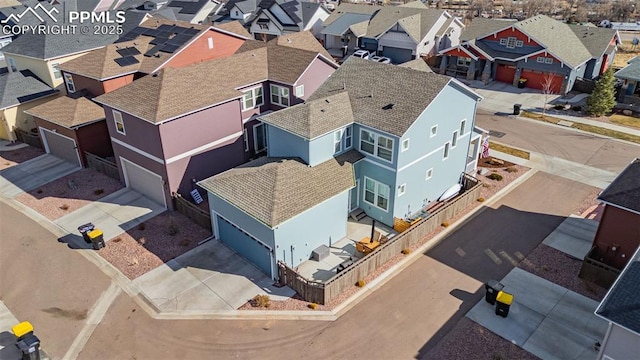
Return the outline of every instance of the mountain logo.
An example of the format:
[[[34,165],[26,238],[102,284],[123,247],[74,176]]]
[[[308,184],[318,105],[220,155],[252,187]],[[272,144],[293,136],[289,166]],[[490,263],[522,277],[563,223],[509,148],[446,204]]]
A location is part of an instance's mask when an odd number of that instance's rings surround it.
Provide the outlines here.
[[[0,21],[1,24],[6,24],[12,21],[16,24],[20,22],[21,18],[30,13],[42,22],[45,22],[45,19],[50,19],[56,22],[58,21],[54,15],[59,13],[58,9],[54,7],[48,10],[40,3],[39,3],[33,7],[27,7],[22,13],[18,14],[11,14],[5,19]],[[37,10],[45,14],[42,17]]]

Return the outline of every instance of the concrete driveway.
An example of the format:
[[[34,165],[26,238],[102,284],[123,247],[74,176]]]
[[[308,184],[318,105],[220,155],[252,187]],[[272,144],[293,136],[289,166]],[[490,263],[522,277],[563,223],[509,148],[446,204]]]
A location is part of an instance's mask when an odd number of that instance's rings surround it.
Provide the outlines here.
[[[273,300],[284,300],[294,295],[294,291],[286,287],[278,288],[272,287],[273,281],[254,266],[236,254],[219,241],[213,240],[205,243],[189,252],[178,257],[134,280],[134,284],[138,286],[145,297],[151,301],[156,308],[163,312],[181,311],[210,312],[234,310],[246,303],[250,299],[259,294],[266,294]]]
[[[163,212],[165,208],[130,188],[124,188],[101,199],[68,214],[54,221],[60,227],[70,234],[61,240],[76,248],[90,248],[84,241],[77,229],[81,225],[91,222],[98,228],[103,231],[105,241],[112,239],[143,222]]]
[[[501,282],[505,286],[504,290],[514,295],[514,300],[507,318],[495,315],[495,307],[482,300],[467,313],[468,317],[507,340],[516,344],[531,353],[545,360],[596,359],[598,354],[592,345],[604,338],[608,326],[607,322],[595,316],[594,312],[598,304],[597,302],[515,267]]]
[[[545,103],[545,95],[539,90],[528,88],[520,89],[509,84],[495,81],[486,85],[474,80],[470,85],[473,89],[485,98],[479,104],[479,108],[498,112],[513,113],[513,104],[521,104],[523,109],[541,109]],[[550,103],[563,96],[557,95],[548,95],[546,99],[546,103]]]
[[[24,162],[12,167],[0,171],[0,194],[8,198],[12,198],[20,194],[34,189],[45,184],[81,169],[76,165],[49,154],[44,154],[33,159]]]

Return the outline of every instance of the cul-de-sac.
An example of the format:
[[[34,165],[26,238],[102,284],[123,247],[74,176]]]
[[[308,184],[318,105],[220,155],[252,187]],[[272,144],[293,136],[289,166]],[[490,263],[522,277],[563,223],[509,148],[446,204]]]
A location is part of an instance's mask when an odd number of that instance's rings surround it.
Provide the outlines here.
[[[640,0],[0,0],[0,360],[135,359],[238,359],[637,360],[640,355]]]

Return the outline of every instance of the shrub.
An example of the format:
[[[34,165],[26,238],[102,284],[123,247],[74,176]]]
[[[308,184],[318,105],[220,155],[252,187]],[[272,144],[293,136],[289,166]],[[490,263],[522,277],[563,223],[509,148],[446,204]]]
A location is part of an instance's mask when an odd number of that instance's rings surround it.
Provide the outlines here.
[[[61,210],[65,210],[65,211],[69,209],[69,205],[68,204],[64,204],[59,207]]]
[[[505,169],[504,170],[509,173],[513,173],[518,172],[518,169],[514,167],[508,167]]]
[[[117,237],[112,240],[110,241],[116,243],[117,243],[122,241],[123,240],[119,237]]]
[[[316,310],[318,308],[318,304],[314,303],[310,303],[306,306],[309,306],[307,307],[313,310]]]
[[[253,299],[249,300],[252,307],[261,307],[268,308],[270,305],[270,299],[268,295],[256,295]]]
[[[366,282],[363,280],[359,280],[356,282],[356,286],[361,288],[365,286]]]
[[[177,225],[172,221],[171,221],[168,227],[168,233],[170,236],[174,236],[178,234],[179,233],[179,229]]]
[[[441,225],[441,226],[446,228],[447,227],[451,224],[447,221],[444,221]]]
[[[94,192],[95,195],[100,195],[104,193],[104,189],[96,189]]]
[[[142,238],[137,239],[137,242],[141,245],[145,245],[146,242],[146,238],[144,237],[140,237]]]
[[[404,249],[400,252],[405,255],[409,254],[410,252],[411,254],[411,249],[407,248]]]
[[[476,200],[479,202],[483,202],[486,200],[482,197],[480,197]]]
[[[140,223],[137,228],[137,229],[141,231],[145,230],[146,226],[147,225],[143,222],[144,223]]]
[[[497,173],[493,173],[489,175],[488,178],[492,180],[501,181],[503,178],[503,176]]]

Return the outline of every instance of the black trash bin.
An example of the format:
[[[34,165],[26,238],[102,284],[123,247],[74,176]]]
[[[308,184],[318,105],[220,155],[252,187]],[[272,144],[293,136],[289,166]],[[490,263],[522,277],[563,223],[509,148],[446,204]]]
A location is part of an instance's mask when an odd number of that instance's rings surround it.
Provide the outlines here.
[[[494,305],[495,305],[497,296],[500,291],[504,288],[503,284],[495,280],[490,280],[485,283],[485,288],[486,292],[485,295],[485,299],[489,304]]]
[[[94,230],[95,228],[94,224],[90,223],[88,223],[82,225],[78,227],[78,230],[82,235],[86,243],[91,243],[91,239],[89,238],[88,233]]]
[[[512,294],[504,292],[505,291],[500,291],[496,299],[496,306],[495,315],[501,316],[505,318],[508,316],[509,310],[514,298]]]
[[[514,104],[513,107],[513,114],[515,115],[519,115],[521,111],[522,104]]]
[[[100,250],[100,249],[105,247],[104,236],[102,231],[98,229],[94,229],[87,234],[92,244],[94,250]]]
[[[521,88],[525,88],[526,86],[526,84],[528,80],[523,78],[520,78],[518,82],[518,86],[516,87]]]
[[[22,352],[22,360],[40,360],[40,340],[32,332],[20,338],[17,342],[16,347]]]

